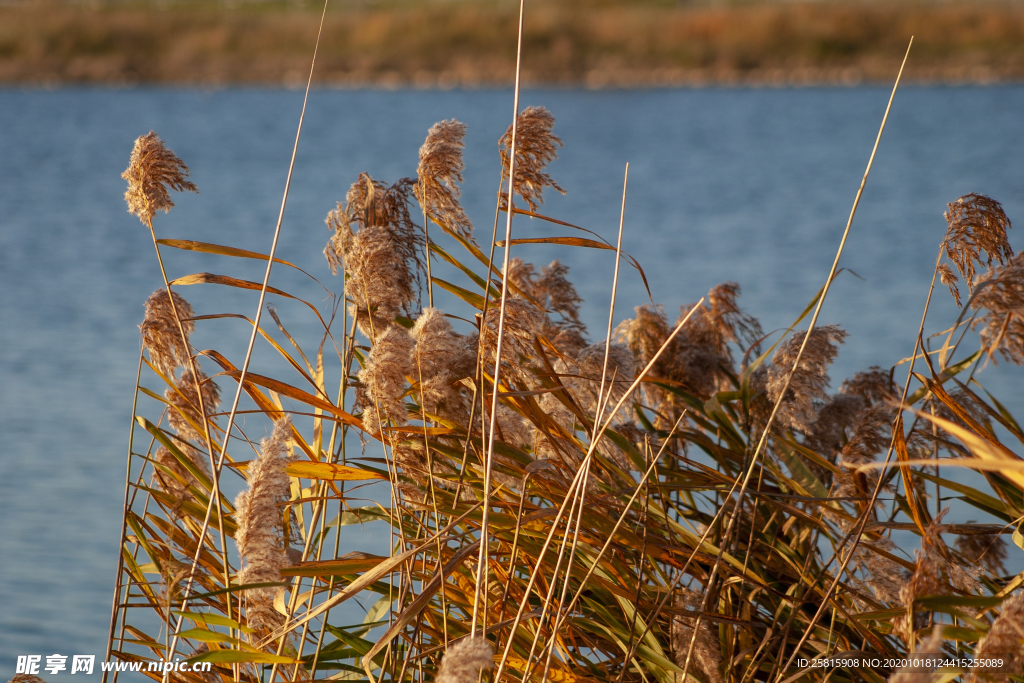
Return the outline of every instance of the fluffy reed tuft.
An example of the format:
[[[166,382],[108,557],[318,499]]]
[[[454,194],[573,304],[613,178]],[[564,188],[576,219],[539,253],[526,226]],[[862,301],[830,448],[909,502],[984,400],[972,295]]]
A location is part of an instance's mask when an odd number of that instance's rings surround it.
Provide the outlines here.
[[[419,251],[423,241],[411,219],[408,206],[410,192],[416,181],[404,179],[389,187],[363,173],[349,190],[344,207],[340,204],[326,218],[327,226],[335,232],[323,251],[334,274],[343,265],[345,269],[347,296],[353,303],[361,330],[370,339],[381,333],[399,313],[406,311],[416,297],[418,272],[421,266]]]
[[[412,377],[420,383],[419,391],[415,397],[416,401],[422,401],[422,410],[436,414],[443,410],[446,415],[462,415],[468,406],[463,386],[454,384],[458,380],[472,375],[474,367],[474,350],[464,337],[455,332],[447,318],[437,308],[427,308],[420,315],[410,333],[415,342]]]
[[[7,682],[9,683],[46,683],[44,679],[36,675],[20,673],[14,675],[14,677]]]
[[[721,663],[721,653],[718,638],[713,634],[707,619],[702,620],[694,640],[694,627],[697,620],[696,616],[686,616],[679,614],[672,617],[671,632],[671,648],[676,664],[682,668],[685,664],[691,641],[694,641],[690,664],[691,670],[700,673],[707,683],[719,683],[723,680],[720,669]],[[692,613],[700,610],[701,594],[685,589],[680,589],[676,601],[677,607]],[[683,683],[681,674],[675,674],[678,683]]]
[[[399,325],[390,325],[384,332],[379,334],[364,368],[357,374],[362,386],[358,401],[363,410],[363,424],[366,431],[372,434],[380,433],[383,423],[390,420],[397,425],[407,424],[409,416],[403,398],[407,388],[406,377],[414,373],[413,360],[413,350],[414,342],[407,330]]]
[[[527,300],[513,296],[506,298],[504,326],[505,330],[501,362],[508,364],[512,372],[512,376],[523,380],[527,380],[526,367],[520,360],[532,358],[534,354],[532,343],[537,333],[543,328],[544,314],[541,310]],[[484,344],[484,357],[490,366],[487,372],[493,372],[493,367],[497,352],[497,341],[500,316],[500,307],[496,301],[488,310],[481,323],[481,333]]]
[[[248,488],[240,493],[235,500],[237,529],[235,537],[240,557],[244,565],[238,573],[237,583],[245,584],[281,581],[280,569],[288,564],[284,546],[284,524],[281,503],[289,499],[290,479],[286,472],[290,451],[287,444],[291,436],[291,418],[285,417],[276,421],[271,435],[262,441],[259,456],[249,464],[247,471]],[[285,619],[275,610],[273,604],[277,588],[258,588],[245,590],[246,616],[250,628],[265,630],[279,626]]]
[[[982,326],[980,336],[983,346],[994,360],[997,351],[1008,361],[1019,365],[1024,364],[1024,253],[1011,258],[1004,266],[990,271],[979,278],[975,296],[971,304],[972,308],[986,312],[975,324]]]
[[[997,655],[1009,655],[1011,659],[1008,666],[1009,672],[1005,671],[997,674],[980,672],[976,670],[972,672],[971,683],[983,680],[989,683],[1009,683],[1011,672],[1018,676],[1024,672],[1024,593],[1018,593],[1002,602],[1000,615],[996,618],[986,635],[979,641],[974,653],[974,659],[983,659]]]
[[[526,201],[532,211],[536,211],[543,199],[543,190],[549,187],[563,194],[566,193],[543,169],[557,157],[557,149],[563,145],[562,141],[552,133],[555,119],[545,107],[531,107],[523,110],[518,116],[516,135],[515,191]],[[499,150],[502,166],[502,179],[507,180],[509,176],[510,155],[509,151],[512,143],[512,125],[499,140]]]
[[[493,668],[493,647],[482,637],[471,636],[462,639],[449,646],[445,654],[435,679],[436,683],[477,683],[481,672]]]
[[[159,288],[145,302],[145,317],[140,327],[143,347],[148,351],[151,363],[172,380],[178,367],[187,367],[190,359],[190,349],[183,346],[183,341],[174,312],[175,307],[181,320],[181,328],[185,333],[185,344],[194,330],[195,324],[191,319],[194,315],[191,305],[175,291],[168,297],[166,288]],[[173,296],[174,308],[170,305]]]
[[[209,416],[215,413],[220,401],[219,387],[197,367],[195,376],[190,368],[184,370],[174,389],[168,388],[165,392],[165,397],[170,405],[168,411],[168,421],[182,439],[201,443],[205,442],[204,420],[201,416],[199,398],[196,392],[197,379],[201,388],[203,405],[208,420],[212,420]]]
[[[845,341],[847,333],[836,325],[826,325],[812,330],[806,346],[794,373],[793,368],[806,333],[801,331],[795,333],[777,348],[772,360],[772,365],[768,372],[766,387],[768,396],[773,403],[782,403],[777,414],[782,425],[807,433],[816,416],[815,401],[825,400],[829,378],[827,370],[838,354],[838,345]],[[785,395],[781,395],[786,379],[792,371],[793,375]]]
[[[1007,557],[1006,544],[998,534],[960,534],[954,544],[956,549],[965,560],[972,564],[982,566],[993,575],[1002,575],[1005,571],[1005,561]]]
[[[122,178],[128,181],[128,187],[124,196],[130,213],[137,216],[144,223],[150,223],[156,212],[160,210],[167,212],[174,204],[169,195],[168,188],[181,192],[186,190],[198,193],[197,187],[187,179],[189,170],[182,160],[166,147],[163,142],[155,132],[151,132],[136,139],[131,155],[129,166],[122,174]]]
[[[968,286],[973,289],[975,285],[976,263],[991,267],[994,260],[1001,264],[1014,255],[1007,236],[1011,224],[1000,203],[986,196],[972,193],[948,204],[948,211],[944,214],[948,224],[947,232],[943,243],[947,256],[957,267]]]
[[[948,265],[943,263],[938,266],[937,270],[941,284],[946,284],[955,301],[957,306],[962,306],[961,298],[958,286],[958,279],[956,275]]]
[[[429,215],[438,219],[454,232],[467,239],[472,236],[473,226],[459,202],[460,192],[459,184],[463,179],[462,172],[464,168],[463,155],[466,124],[453,119],[435,123],[429,130],[425,141],[419,150],[418,181],[412,191]]]
[[[890,677],[889,683],[931,683],[940,679],[934,671],[934,667],[919,666],[909,661],[906,666],[899,669]],[[915,653],[939,655],[943,652],[943,625],[936,624],[929,635],[924,640],[908,649]]]

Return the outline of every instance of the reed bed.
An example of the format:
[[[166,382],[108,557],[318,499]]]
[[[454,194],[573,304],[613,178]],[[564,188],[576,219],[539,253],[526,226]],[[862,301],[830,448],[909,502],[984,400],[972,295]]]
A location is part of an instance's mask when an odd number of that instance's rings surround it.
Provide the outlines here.
[[[498,140],[495,226],[476,230],[460,205],[464,125],[453,119],[436,123],[410,164],[417,176],[385,181],[361,173],[325,220],[330,234],[324,253],[338,292],[319,308],[272,286],[274,327],[249,324],[260,353],[275,353],[292,369],[277,378],[249,371],[249,360],[191,346],[196,327],[242,313],[197,314],[180,292],[188,284],[261,290],[261,284],[211,272],[178,276],[149,296],[141,324],[140,371],[125,496],[125,523],[110,634],[110,656],[121,660],[211,662],[213,671],[148,673],[153,680],[224,681],[326,680],[467,683],[482,681],[730,682],[1019,680],[1024,671],[1024,573],[1010,576],[1004,568],[1024,512],[1024,465],[1011,444],[1024,444],[1024,429],[976,377],[981,366],[1003,369],[1024,363],[1024,259],[1009,247],[1009,220],[996,200],[975,193],[950,202],[938,256],[918,338],[908,340],[909,357],[856,373],[832,392],[829,371],[848,334],[838,326],[816,324],[827,283],[783,332],[767,333],[741,305],[739,286],[725,281],[675,315],[650,302],[637,307],[616,324],[615,285],[606,329],[588,330],[566,265],[525,263],[509,254],[520,241],[496,238],[517,214],[547,223],[552,235],[531,242],[615,251],[618,265],[640,269],[616,243],[543,213],[544,195],[562,189],[546,169],[561,147],[552,113],[541,107],[526,107]],[[269,262],[270,255],[159,235],[158,211],[173,207],[168,190],[193,190],[186,166],[152,133],[138,138],[126,173],[128,207],[150,231],[161,269],[164,249],[188,250]],[[901,671],[887,662],[912,652],[1005,656],[1009,666],[999,673]],[[931,299],[948,289],[962,311],[940,334],[924,336]],[[282,321],[304,314],[323,327],[318,339],[296,339]],[[946,521],[948,499],[974,508],[985,523]],[[357,524],[375,530],[387,554],[351,543]],[[806,665],[865,652],[882,665]],[[949,475],[952,466],[977,469],[979,486]],[[893,542],[896,530],[917,536],[917,549]],[[458,305],[445,312],[433,305],[441,289]],[[354,603],[366,613],[353,625]]]

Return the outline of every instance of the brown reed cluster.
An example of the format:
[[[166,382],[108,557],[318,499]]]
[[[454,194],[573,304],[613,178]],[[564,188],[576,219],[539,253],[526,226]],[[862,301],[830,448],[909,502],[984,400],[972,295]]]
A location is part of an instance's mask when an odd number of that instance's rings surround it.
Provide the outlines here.
[[[1024,668],[1024,593],[1017,593],[1003,602],[999,616],[994,620],[987,634],[979,641],[974,654],[974,659],[983,659],[991,657],[1010,658],[1005,669],[999,673],[987,672],[980,670],[972,671],[970,678],[971,683],[982,681],[986,683],[1011,683],[1010,672],[1019,674]]]
[[[974,289],[976,276],[976,265],[984,264],[991,268],[993,261],[1003,264],[1014,255],[1008,241],[1008,234],[1011,224],[1000,203],[986,196],[970,193],[949,204],[945,216],[948,226],[943,245],[948,257],[956,266],[969,288]],[[955,278],[948,269],[943,274],[944,282],[949,285],[954,296],[959,301],[955,286]]]
[[[466,125],[453,119],[436,123],[429,129],[427,137],[419,151],[419,164],[417,170],[417,183],[412,190],[427,214],[467,240],[472,237],[473,225],[459,202],[460,192],[459,184],[463,179],[462,172],[464,168],[463,155]]]
[[[676,598],[677,614],[672,618],[671,631],[671,649],[676,665],[684,668],[689,657],[689,672],[697,673],[701,679],[709,683],[719,683],[723,680],[720,668],[722,659],[719,638],[713,631],[713,627],[705,617],[697,625],[702,599],[702,594],[686,589],[678,589]],[[680,674],[675,674],[676,680],[682,683],[684,677]]]
[[[483,637],[466,637],[449,646],[445,653],[434,683],[477,683],[483,671],[493,669],[493,648]]]
[[[965,561],[973,565],[980,566],[989,573],[995,575],[1001,575],[1005,573],[1005,563],[1008,556],[1005,542],[998,534],[986,533],[959,534],[954,544],[957,551]]]
[[[549,163],[557,158],[557,150],[564,144],[553,132],[555,118],[546,108],[530,106],[523,110],[517,117],[515,145],[516,149],[514,186],[515,190],[529,206],[531,211],[535,212],[543,201],[543,190],[549,187],[563,194],[566,193],[544,170]],[[508,181],[513,131],[511,124],[499,141],[499,152],[501,156],[503,180]]]
[[[350,188],[344,205],[340,204],[327,216],[326,224],[334,232],[324,252],[333,273],[344,266],[347,292],[362,331],[368,338],[375,339],[400,313],[407,312],[416,297],[421,260],[422,234],[411,218],[409,207],[411,192],[417,181],[406,178],[388,186],[364,173]]]
[[[836,325],[826,325],[812,329],[808,338],[806,331],[797,331],[778,347],[772,359],[772,364],[768,371],[765,386],[769,399],[775,404],[780,404],[777,415],[781,425],[804,433],[809,432],[817,416],[816,401],[824,401],[827,397],[826,390],[829,384],[828,369],[838,355],[838,346],[844,342],[848,334]]]
[[[235,499],[236,542],[242,563],[236,582],[241,585],[282,581],[280,570],[288,564],[284,539],[284,519],[281,504],[288,500],[290,495],[290,479],[286,471],[290,458],[291,420],[287,416],[276,421],[270,436],[262,440],[258,457],[250,463],[246,473],[248,485]],[[274,600],[280,589],[271,587],[244,590],[247,623],[251,628],[265,632],[281,625],[285,617],[274,608]]]
[[[206,421],[213,422],[211,415],[216,411],[220,399],[218,386],[205,375],[191,356],[190,336],[194,331],[193,310],[188,301],[173,291],[170,298],[165,287],[155,291],[145,303],[145,319],[140,326],[143,348],[148,352],[150,361],[172,385],[165,390],[164,395],[167,402],[167,421],[176,434],[175,445],[179,453],[189,461],[189,466],[167,447],[161,445],[154,455],[154,460],[159,466],[156,472],[157,481],[164,490],[178,501],[178,507],[189,497],[188,488],[198,481],[189,469],[196,468],[208,478],[210,471],[206,460],[196,446],[202,447],[206,441]],[[202,404],[206,417],[204,421],[196,386],[202,391]]]
[[[129,165],[121,177],[128,181],[128,188],[125,195],[129,213],[135,215],[145,224],[150,224],[157,211],[169,211],[174,204],[169,195],[168,188],[178,191],[189,191],[198,193],[197,187],[188,180],[189,170],[182,160],[169,150],[155,132],[151,131],[135,140]]]
[[[976,310],[984,313],[973,324],[981,327],[980,336],[984,348],[994,361],[996,351],[1009,362],[1019,365],[1024,364],[1024,253],[1010,258],[1007,263],[980,276],[971,305]]]

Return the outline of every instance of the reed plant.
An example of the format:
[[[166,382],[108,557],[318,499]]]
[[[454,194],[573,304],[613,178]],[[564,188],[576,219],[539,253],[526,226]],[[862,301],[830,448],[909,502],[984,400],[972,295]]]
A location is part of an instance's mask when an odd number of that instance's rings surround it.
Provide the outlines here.
[[[121,660],[211,662],[211,672],[149,672],[151,678],[195,681],[324,680],[466,683],[481,681],[679,683],[924,680],[1019,680],[1024,671],[1024,574],[1007,575],[1008,535],[1023,548],[1024,463],[1011,444],[1024,444],[1024,428],[980,383],[977,371],[1024,364],[1024,258],[1009,247],[1010,222],[998,201],[973,193],[949,203],[932,279],[918,337],[908,341],[909,357],[856,373],[832,392],[829,371],[848,334],[838,326],[816,324],[831,278],[782,333],[767,333],[740,304],[740,287],[725,281],[674,316],[650,302],[614,324],[619,264],[639,268],[616,244],[543,212],[544,193],[562,190],[546,168],[561,146],[550,111],[517,105],[515,121],[500,138],[493,233],[481,237],[460,205],[464,125],[452,119],[432,126],[419,153],[416,176],[389,183],[361,173],[326,220],[331,235],[324,252],[337,291],[322,310],[283,291],[227,275],[197,273],[171,279],[146,302],[126,494],[124,530],[110,635],[110,655]],[[249,360],[191,346],[195,326],[241,313],[196,314],[179,289],[198,284],[263,290],[284,301],[289,316],[308,315],[323,329],[318,339],[296,339],[273,308],[274,329],[250,320],[261,346],[287,362],[289,374],[273,377],[249,371]],[[126,176],[129,207],[149,227],[156,250],[185,249],[287,268],[288,262],[234,247],[157,236],[156,210],[172,207],[167,189],[192,189],[184,164],[152,133],[139,139]],[[592,333],[580,317],[581,299],[560,261],[539,267],[509,255],[523,241],[614,251],[616,259],[607,328]],[[1000,671],[902,671],[890,663],[912,652],[1003,656],[1009,665]],[[962,311],[939,335],[924,336],[930,303],[946,285]],[[547,223],[551,236],[527,240],[509,239],[516,214]],[[942,493],[976,509],[987,523],[947,522]],[[354,524],[385,530],[386,555],[352,543]],[[976,486],[948,473],[953,466],[978,470]],[[220,384],[238,391],[231,410],[220,409]],[[893,531],[915,534],[919,548],[896,547]],[[868,653],[879,665],[852,664],[851,652]],[[456,305],[446,312],[434,305],[442,289]],[[355,603],[366,607],[360,623],[351,623]]]

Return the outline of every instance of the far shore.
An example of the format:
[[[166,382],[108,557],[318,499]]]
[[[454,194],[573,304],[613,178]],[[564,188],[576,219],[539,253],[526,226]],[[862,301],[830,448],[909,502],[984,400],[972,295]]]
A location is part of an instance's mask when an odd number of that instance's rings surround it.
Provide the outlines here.
[[[612,88],[720,85],[787,86],[891,83],[912,34],[915,42],[904,78],[909,83],[983,84],[1024,81],[1024,4],[1013,2],[869,2],[761,3],[725,8],[660,3],[655,0],[614,1],[550,0],[527,13],[522,79],[525,85]],[[305,83],[321,13],[314,5],[186,3],[90,5],[32,1],[0,5],[0,84],[33,86],[162,84],[213,87],[232,85],[294,86]],[[508,86],[514,80],[517,3],[477,0],[433,0],[391,5],[345,5],[328,10],[314,81],[321,86],[452,88]]]

